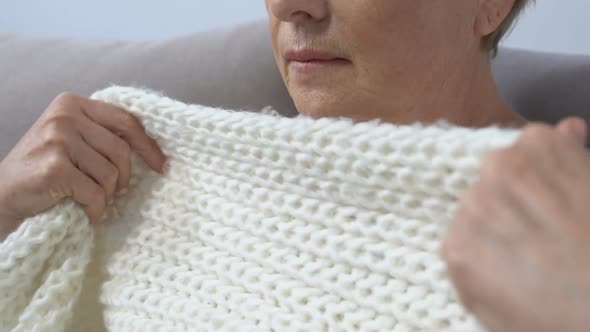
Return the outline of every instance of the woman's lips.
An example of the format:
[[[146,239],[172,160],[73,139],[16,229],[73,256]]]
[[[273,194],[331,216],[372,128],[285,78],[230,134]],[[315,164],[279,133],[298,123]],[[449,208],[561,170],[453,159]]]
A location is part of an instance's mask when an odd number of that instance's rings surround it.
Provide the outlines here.
[[[284,54],[290,68],[298,72],[304,73],[308,73],[331,68],[348,64],[350,64],[350,61],[346,59],[330,53],[328,52],[316,50],[305,49],[303,50],[289,50]]]

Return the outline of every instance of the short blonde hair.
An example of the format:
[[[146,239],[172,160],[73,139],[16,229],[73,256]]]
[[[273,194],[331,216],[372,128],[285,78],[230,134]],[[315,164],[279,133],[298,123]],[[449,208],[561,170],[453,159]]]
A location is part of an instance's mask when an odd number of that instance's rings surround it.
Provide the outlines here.
[[[502,39],[510,30],[512,28],[518,17],[523,11],[525,7],[535,0],[515,0],[511,11],[504,21],[495,32],[485,37],[483,41],[483,48],[491,53],[494,57],[497,53],[499,44]]]

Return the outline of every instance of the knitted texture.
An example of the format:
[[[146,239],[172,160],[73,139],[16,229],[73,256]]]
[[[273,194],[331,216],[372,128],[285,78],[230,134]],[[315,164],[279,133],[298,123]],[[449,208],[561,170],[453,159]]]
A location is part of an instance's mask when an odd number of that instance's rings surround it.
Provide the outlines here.
[[[134,156],[131,188],[118,196],[108,210],[106,221],[95,234],[81,208],[69,201],[26,221],[0,245],[0,331],[61,331],[71,327],[72,313],[77,310],[76,317],[88,315],[86,306],[75,306],[80,290],[95,287],[103,325],[78,329],[88,331],[223,331],[478,331],[477,323],[460,307],[437,250],[462,192],[476,179],[482,158],[489,150],[511,144],[519,133],[514,130],[489,128],[475,130],[448,126],[397,126],[375,122],[357,123],[342,119],[281,118],[270,115],[228,111],[181,103],[151,92],[132,88],[114,87],[96,93],[93,98],[119,105],[136,115],[170,158],[166,176],[156,175]],[[92,263],[99,267],[84,278],[84,269],[90,259],[94,236],[95,245]]]

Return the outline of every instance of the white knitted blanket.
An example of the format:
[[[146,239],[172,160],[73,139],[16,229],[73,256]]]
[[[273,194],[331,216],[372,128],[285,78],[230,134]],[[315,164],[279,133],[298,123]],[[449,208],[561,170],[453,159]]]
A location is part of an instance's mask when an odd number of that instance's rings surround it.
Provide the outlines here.
[[[117,197],[104,224],[92,229],[81,208],[69,201],[28,220],[0,245],[0,331],[223,331],[474,331],[480,329],[459,305],[438,254],[439,245],[461,192],[476,178],[482,156],[491,149],[512,143],[518,131],[494,128],[474,130],[445,126],[396,126],[374,122],[354,124],[348,120],[297,118],[293,119],[184,104],[147,91],[115,86],[94,94],[94,98],[120,105],[139,117],[149,133],[156,138],[171,161],[169,171],[164,178],[150,171],[136,158],[130,189]]]

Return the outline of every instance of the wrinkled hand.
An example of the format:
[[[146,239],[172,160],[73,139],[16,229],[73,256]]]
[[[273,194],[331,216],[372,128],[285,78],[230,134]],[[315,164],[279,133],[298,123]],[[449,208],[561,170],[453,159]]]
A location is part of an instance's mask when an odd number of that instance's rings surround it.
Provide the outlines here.
[[[442,248],[442,254],[447,263],[449,273],[463,303],[483,324],[488,330],[493,332],[590,331],[590,154],[583,148],[587,138],[587,126],[581,119],[568,119],[553,127],[536,124],[526,127],[521,137],[513,146],[491,153],[483,165],[480,180],[463,196]]]
[[[147,136],[137,119],[127,112],[109,104],[84,98],[68,93],[63,93],[56,98],[38,120],[0,164],[0,230],[5,233],[14,229],[24,219],[51,207],[66,197],[71,197],[85,208],[91,222],[98,222],[108,202],[112,198],[116,191],[126,187],[130,179],[130,151],[135,150],[149,166],[158,172],[162,171],[165,158],[155,141]]]

